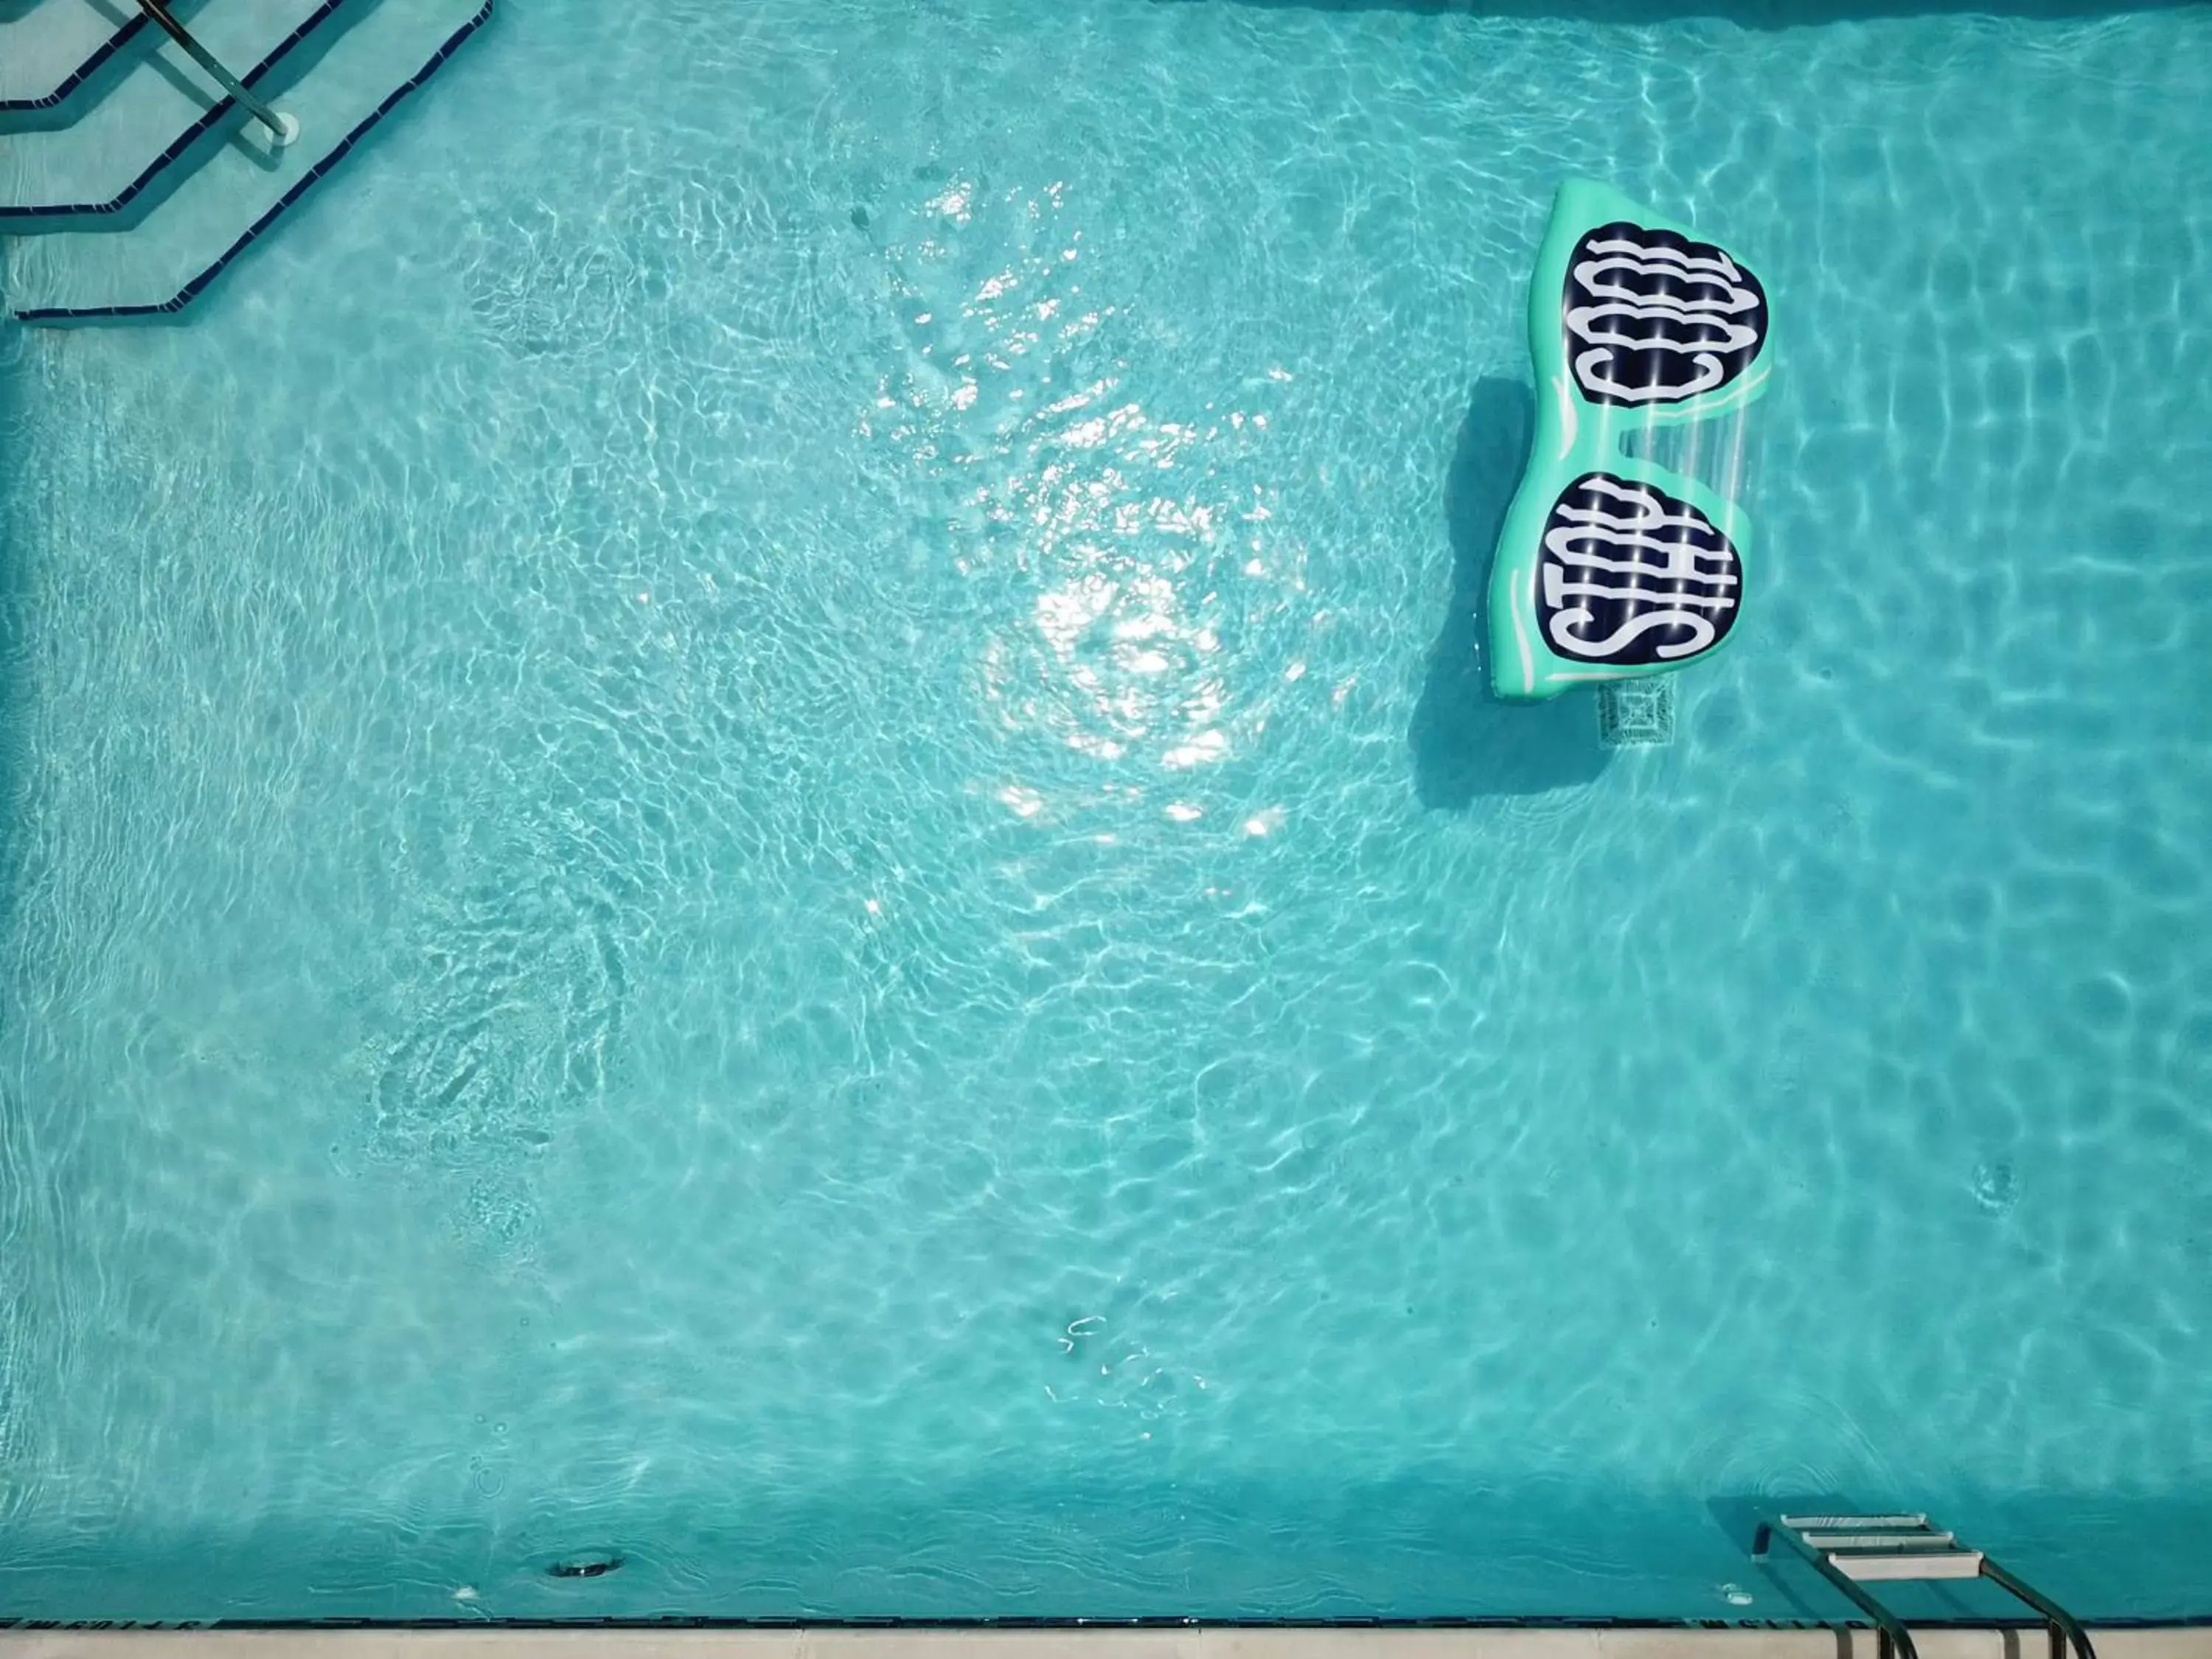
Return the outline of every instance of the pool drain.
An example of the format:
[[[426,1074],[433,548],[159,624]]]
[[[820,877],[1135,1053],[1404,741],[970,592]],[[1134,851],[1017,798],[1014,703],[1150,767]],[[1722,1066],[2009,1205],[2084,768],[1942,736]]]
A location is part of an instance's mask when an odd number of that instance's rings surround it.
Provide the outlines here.
[[[1608,748],[1663,747],[1673,743],[1674,732],[1675,691],[1672,680],[1664,677],[1613,681],[1600,686],[1597,702],[1601,739]]]

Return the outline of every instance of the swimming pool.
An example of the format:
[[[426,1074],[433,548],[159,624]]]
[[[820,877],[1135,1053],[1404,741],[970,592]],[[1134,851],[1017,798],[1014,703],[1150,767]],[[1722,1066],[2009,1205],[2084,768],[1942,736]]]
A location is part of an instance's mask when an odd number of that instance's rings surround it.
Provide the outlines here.
[[[1712,1505],[1760,1492],[1932,1509],[2089,1615],[2212,1613],[2212,886],[2211,520],[2212,14],[1814,15],[1773,28],[1717,16],[1076,0],[680,0],[643,9],[507,0],[479,40],[173,327],[0,333],[5,814],[0,957],[0,1617],[1806,1615],[1831,1609],[1753,1571]],[[1521,288],[1558,178],[1598,175],[1758,258],[1786,327],[1759,473],[1762,588],[1729,652],[1687,674],[1673,747],[1604,750],[1587,703],[1505,710],[1480,696],[1468,617],[1528,417]]]

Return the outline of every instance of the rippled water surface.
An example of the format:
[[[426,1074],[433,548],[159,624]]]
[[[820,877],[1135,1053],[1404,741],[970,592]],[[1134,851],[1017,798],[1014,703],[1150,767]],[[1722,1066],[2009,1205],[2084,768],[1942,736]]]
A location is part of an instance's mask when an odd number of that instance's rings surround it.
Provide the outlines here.
[[[1633,21],[1151,0],[506,1],[490,28],[178,327],[0,336],[0,1615],[1589,1613],[1792,1618],[1838,1605],[1747,1564],[1715,1501],[1766,1493],[1931,1509],[2092,1613],[2212,1612],[2198,1565],[2212,1548],[2212,14]],[[1552,189],[1570,170],[1603,176],[1756,261],[1785,330],[1759,480],[1763,562],[1735,644],[1686,674],[1673,748],[1602,750],[1588,703],[1508,712],[1481,700],[1467,617],[1528,417],[1522,290]]]

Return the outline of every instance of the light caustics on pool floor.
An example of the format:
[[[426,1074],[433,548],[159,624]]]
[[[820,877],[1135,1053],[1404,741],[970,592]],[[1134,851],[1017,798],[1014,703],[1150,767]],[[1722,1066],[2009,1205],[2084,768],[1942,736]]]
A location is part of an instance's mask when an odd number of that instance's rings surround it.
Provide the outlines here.
[[[22,1617],[1535,1613],[1796,1618],[1707,1505],[1757,1492],[1928,1508],[2092,1615],[2201,1613],[2212,1452],[2212,1092],[2204,508],[2212,226],[2207,13],[1817,19],[1791,28],[1235,4],[592,6],[520,0],[179,326],[0,340],[7,879],[0,918],[0,1611]],[[1480,699],[1467,611],[1528,416],[1520,287],[1557,179],[1593,173],[1753,253],[1790,318],[1758,479],[1762,584],[1729,650],[1686,677],[1673,747],[1608,755],[1586,704],[1504,711]]]

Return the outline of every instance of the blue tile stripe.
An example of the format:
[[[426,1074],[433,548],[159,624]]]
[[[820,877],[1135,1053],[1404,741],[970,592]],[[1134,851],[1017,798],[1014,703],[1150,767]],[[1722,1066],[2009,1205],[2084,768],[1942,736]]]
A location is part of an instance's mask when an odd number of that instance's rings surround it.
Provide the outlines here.
[[[146,188],[186,151],[238,108],[237,100],[226,94],[196,122],[168,145],[128,185],[112,198],[104,202],[52,204],[0,204],[0,226],[18,219],[60,219],[76,216],[112,215],[125,210]],[[283,59],[348,0],[325,0],[240,80],[250,91],[280,66]]]
[[[34,98],[0,100],[0,116],[50,109],[58,105],[148,26],[149,21],[143,12],[136,12],[51,92]]]
[[[447,40],[419,71],[396,88],[327,155],[309,169],[222,255],[168,300],[158,303],[91,307],[42,307],[15,313],[18,320],[26,324],[52,321],[118,319],[176,313],[191,301],[409,94],[422,86],[459,46],[489,19],[495,0],[485,0],[480,9]]]

